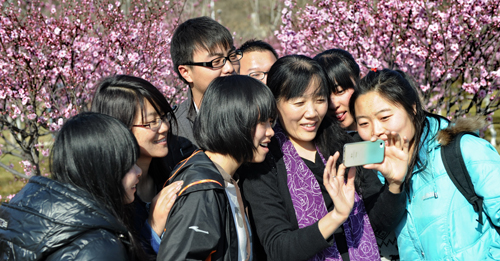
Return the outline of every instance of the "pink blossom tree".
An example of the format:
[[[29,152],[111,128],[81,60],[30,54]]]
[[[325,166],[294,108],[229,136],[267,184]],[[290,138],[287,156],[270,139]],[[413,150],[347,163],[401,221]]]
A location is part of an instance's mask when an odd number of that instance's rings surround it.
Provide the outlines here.
[[[181,102],[186,86],[179,81],[173,73],[169,50],[170,39],[184,6],[184,1],[150,1],[132,0],[126,1],[127,6],[122,6],[120,1],[113,2],[104,0],[60,1],[55,4],[42,2],[38,0],[24,2],[0,0],[0,130],[0,157],[11,155],[20,160],[24,173],[15,170],[13,166],[16,162],[10,164],[0,163],[0,167],[22,178],[42,174],[40,167],[40,158],[49,154],[50,135],[61,127],[65,119],[72,116],[85,109],[92,96],[94,84],[102,77],[114,74],[129,74],[145,78],[159,88],[172,103]]]
[[[412,76],[423,95],[424,103],[428,110],[445,115],[451,118],[472,114],[486,116],[491,123],[493,112],[499,109],[500,65],[500,0],[436,0],[432,1],[422,0],[409,1],[397,0],[373,1],[366,0],[350,1],[316,0],[302,8],[297,7],[296,1],[286,0],[285,7],[282,11],[282,26],[275,34],[280,42],[284,53],[289,54],[298,53],[312,56],[327,49],[340,48],[351,52],[365,73],[372,68],[383,68],[400,69]]]

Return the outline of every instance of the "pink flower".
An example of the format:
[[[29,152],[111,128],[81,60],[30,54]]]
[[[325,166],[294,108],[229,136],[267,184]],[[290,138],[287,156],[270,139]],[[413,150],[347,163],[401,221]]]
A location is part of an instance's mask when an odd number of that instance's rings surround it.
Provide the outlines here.
[[[420,85],[420,89],[424,92],[427,92],[430,88],[430,86],[428,82],[426,85]]]

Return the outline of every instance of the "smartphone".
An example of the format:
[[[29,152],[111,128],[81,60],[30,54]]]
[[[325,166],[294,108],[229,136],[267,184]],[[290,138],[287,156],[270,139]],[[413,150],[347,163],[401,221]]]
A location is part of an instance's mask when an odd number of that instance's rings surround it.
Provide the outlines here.
[[[385,142],[379,139],[373,142],[371,141],[366,141],[350,143],[344,145],[343,152],[343,162],[346,167],[358,166],[363,165],[376,163],[380,163],[383,161],[384,157]]]

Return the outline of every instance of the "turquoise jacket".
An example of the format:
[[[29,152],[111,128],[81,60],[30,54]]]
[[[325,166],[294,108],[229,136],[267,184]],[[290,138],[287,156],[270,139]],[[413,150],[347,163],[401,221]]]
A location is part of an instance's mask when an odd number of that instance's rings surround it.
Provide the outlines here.
[[[423,146],[419,154],[425,165],[422,169],[415,168],[408,186],[407,195],[407,213],[396,229],[400,256],[401,260],[500,260],[500,236],[491,224],[500,225],[500,157],[495,148],[489,144],[486,140],[468,135],[463,136],[460,146],[466,165],[477,194],[483,198],[483,225],[476,221],[478,217],[472,206],[457,189],[450,179],[444,167],[441,157],[441,146],[435,137],[439,130],[446,128],[449,123],[445,120],[441,120],[441,127],[438,126],[438,120],[427,116],[428,124],[424,127],[431,130],[428,136],[422,138]],[[491,218],[491,223],[485,214]]]

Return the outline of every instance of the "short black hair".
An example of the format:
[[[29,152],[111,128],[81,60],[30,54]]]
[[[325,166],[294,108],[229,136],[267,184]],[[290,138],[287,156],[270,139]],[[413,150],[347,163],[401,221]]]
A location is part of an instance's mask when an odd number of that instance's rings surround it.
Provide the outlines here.
[[[170,47],[171,58],[174,66],[174,70],[178,75],[180,79],[187,83],[187,82],[180,74],[177,66],[195,62],[192,60],[195,51],[201,49],[207,50],[210,53],[215,52],[217,48],[229,49],[233,47],[233,39],[229,30],[213,19],[204,16],[190,19],[185,21],[176,28],[172,37]]]
[[[313,80],[318,81],[319,88],[316,91],[316,95],[328,98],[331,92],[330,88],[331,86],[323,70],[319,64],[311,58],[303,55],[290,55],[279,58],[270,69],[268,76],[267,84],[271,90],[277,102],[281,100],[290,100],[290,99],[302,96]]]
[[[276,119],[277,115],[277,110],[273,95],[269,89],[260,81],[250,77],[241,75],[233,75],[225,77],[218,77],[212,81],[204,95],[202,102],[202,106],[194,123],[194,137],[201,149],[230,156],[238,162],[243,163],[251,161],[257,148],[254,145],[253,140],[255,128],[259,122],[264,122],[270,119]]]
[[[246,52],[252,52],[259,51],[257,52],[269,51],[274,55],[277,60],[279,57],[275,49],[268,43],[261,40],[258,40],[252,39],[247,41],[238,49],[244,54]]]
[[[322,66],[334,87],[336,88],[332,88],[334,93],[337,93],[337,89],[336,86],[341,86],[343,90],[348,89],[353,89],[358,83],[360,79],[360,70],[359,66],[356,62],[352,55],[348,52],[344,50],[340,49],[329,49],[315,56],[314,59]]]

